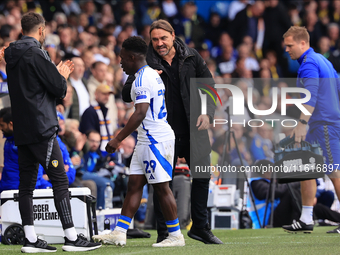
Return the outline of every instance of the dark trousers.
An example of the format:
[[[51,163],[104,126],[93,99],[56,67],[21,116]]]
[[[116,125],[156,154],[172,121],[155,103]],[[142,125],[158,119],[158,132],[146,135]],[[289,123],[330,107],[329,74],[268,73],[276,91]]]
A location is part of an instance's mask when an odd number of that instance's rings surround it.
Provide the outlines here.
[[[55,134],[51,138],[38,143],[18,146],[18,161],[20,174],[19,197],[19,208],[22,220],[22,225],[33,225],[33,193],[36,184],[39,164],[43,166],[52,184],[54,196],[54,203],[62,224],[63,230],[74,226],[73,224],[68,187],[68,178],[65,172],[63,160],[59,145]]]
[[[210,174],[208,174],[206,178],[193,178],[192,182],[191,197],[191,214],[193,225],[197,228],[203,228],[208,222],[208,217],[207,204],[209,188]],[[184,157],[192,172],[195,168],[194,169],[194,165],[201,166],[210,166],[210,156],[208,155],[204,157],[197,162],[190,162],[190,144],[189,135],[184,137],[176,136],[175,145],[174,168],[175,168],[178,157]],[[157,197],[154,192],[154,210],[157,222],[157,229],[158,235],[163,235],[168,232],[162,212]],[[172,182],[170,182],[170,187],[172,190]],[[191,170],[191,166],[193,167]]]
[[[330,208],[322,204],[317,203],[313,208],[314,218],[325,220],[325,219],[338,223],[340,223],[340,214],[336,211],[331,210]]]
[[[301,213],[298,207],[296,202],[289,191],[287,190],[284,195],[280,198],[280,202],[274,212],[274,216],[273,223],[274,227],[281,227],[284,225],[288,225],[292,223],[294,219],[299,219]],[[301,195],[300,191],[299,186],[295,187],[292,187],[292,191],[293,191],[299,205],[301,205]]]

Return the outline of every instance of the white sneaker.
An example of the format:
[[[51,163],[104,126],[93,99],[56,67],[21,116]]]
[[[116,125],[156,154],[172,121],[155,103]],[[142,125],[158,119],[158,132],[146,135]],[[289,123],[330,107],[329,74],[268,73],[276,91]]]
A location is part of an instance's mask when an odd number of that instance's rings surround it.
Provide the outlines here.
[[[121,246],[125,246],[126,244],[126,233],[123,233],[115,230],[111,232],[111,233],[103,235],[95,235],[92,237],[94,241],[101,242],[104,244],[113,244]]]
[[[185,242],[184,237],[181,233],[179,236],[170,236],[170,235],[165,239],[162,242],[153,244],[152,247],[168,247],[181,246],[185,246]]]

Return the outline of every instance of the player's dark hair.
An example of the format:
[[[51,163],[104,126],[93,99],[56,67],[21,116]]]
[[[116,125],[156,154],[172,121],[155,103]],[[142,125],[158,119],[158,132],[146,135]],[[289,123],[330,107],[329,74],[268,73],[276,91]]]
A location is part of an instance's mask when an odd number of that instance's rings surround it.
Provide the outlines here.
[[[35,32],[41,25],[45,25],[45,19],[40,14],[32,12],[31,12],[24,14],[21,20],[21,27],[22,25],[23,34],[28,34],[32,32]]]
[[[125,50],[140,54],[144,55],[145,56],[147,52],[147,45],[145,41],[140,37],[136,36],[133,36],[128,38],[123,42],[122,46]]]
[[[4,119],[3,120],[3,122],[7,123],[7,124],[12,121],[12,116],[11,107],[7,107],[0,110],[0,118]]]

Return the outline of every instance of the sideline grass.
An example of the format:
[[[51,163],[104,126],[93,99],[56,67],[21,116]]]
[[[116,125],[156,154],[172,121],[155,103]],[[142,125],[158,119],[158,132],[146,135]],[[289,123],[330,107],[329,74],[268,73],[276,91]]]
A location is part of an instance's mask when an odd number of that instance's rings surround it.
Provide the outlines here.
[[[119,254],[141,254],[154,255],[162,254],[189,255],[193,254],[195,255],[206,254],[210,255],[219,254],[259,254],[263,255],[268,254],[336,254],[340,254],[340,234],[326,234],[327,231],[335,228],[333,227],[315,227],[313,234],[291,234],[285,233],[281,228],[270,229],[250,230],[213,230],[214,234],[218,236],[224,243],[223,245],[204,245],[203,243],[193,240],[186,235],[187,231],[182,231],[185,237],[186,247],[168,248],[156,248],[150,247],[156,238],[156,231],[147,231],[152,235],[150,239],[127,239],[127,247],[118,247],[106,245],[97,250],[88,252],[86,254],[106,255]],[[0,255],[7,255],[16,254],[20,253],[21,246],[11,246],[0,244]],[[55,254],[61,253],[68,254],[62,252],[61,245],[54,245],[59,249]],[[85,254],[82,252],[74,252],[73,254]]]

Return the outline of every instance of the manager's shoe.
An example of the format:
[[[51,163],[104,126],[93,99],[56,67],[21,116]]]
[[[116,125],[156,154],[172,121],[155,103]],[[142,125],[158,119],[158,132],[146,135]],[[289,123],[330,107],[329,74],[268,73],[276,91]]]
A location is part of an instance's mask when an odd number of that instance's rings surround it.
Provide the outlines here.
[[[184,237],[181,233],[179,236],[173,236],[169,235],[167,238],[162,241],[158,243],[153,244],[152,247],[178,247],[185,246],[185,242]]]
[[[125,246],[127,237],[126,238],[126,233],[121,232],[116,230],[115,230],[111,232],[111,233],[103,235],[96,235],[92,237],[93,239],[93,240],[102,242],[104,244],[108,244],[121,246]]]
[[[77,238],[75,241],[71,241],[66,237],[64,237],[65,241],[64,245],[62,246],[62,250],[65,251],[69,251],[73,252],[78,251],[88,251],[97,249],[101,247],[103,245],[100,243],[95,243],[88,241],[86,237],[82,234],[78,234]]]
[[[340,234],[340,226],[338,228],[325,232],[327,233],[335,233]]]
[[[157,238],[156,243],[159,243],[166,239],[169,235],[169,233],[166,233],[162,234],[158,234]]]
[[[24,239],[24,244],[20,251],[23,253],[33,253],[52,252],[56,252],[57,250],[57,248],[53,247],[48,245],[47,242],[38,238],[36,242],[34,243],[29,242],[27,238]]]
[[[313,223],[309,224],[307,224],[303,222],[300,220],[294,220],[292,224],[290,225],[286,225],[282,226],[283,230],[289,233],[300,233],[298,232],[307,233],[312,233],[313,231],[314,224]]]
[[[204,228],[196,228],[193,224],[191,228],[187,233],[187,235],[191,238],[202,242],[206,244],[223,244],[223,242],[212,233],[210,228],[208,223]]]

